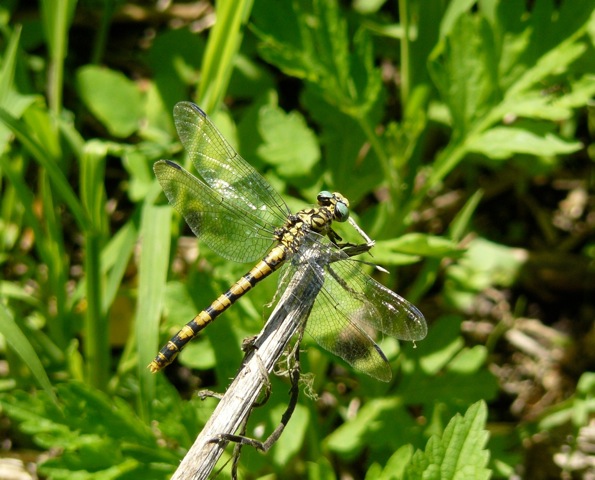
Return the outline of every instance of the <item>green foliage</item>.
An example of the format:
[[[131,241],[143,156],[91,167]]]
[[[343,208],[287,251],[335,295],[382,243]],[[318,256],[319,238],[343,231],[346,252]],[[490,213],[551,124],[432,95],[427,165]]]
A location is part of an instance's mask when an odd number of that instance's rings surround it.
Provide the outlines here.
[[[351,200],[352,214],[378,244],[364,260],[399,269],[399,275],[373,274],[419,306],[429,320],[429,336],[414,347],[378,339],[394,370],[393,383],[386,385],[360,376],[304,338],[303,371],[315,374],[305,389],[320,396],[318,403],[303,395],[284,435],[266,456],[245,448],[239,465],[243,474],[332,479],[340,470],[358,478],[481,478],[510,476],[524,459],[523,439],[552,435],[561,451],[583,455],[577,438],[593,414],[593,377],[579,371],[576,389],[551,398],[567,398],[503,431],[495,428],[487,445],[487,407],[496,422],[511,415],[498,410],[512,393],[501,385],[492,365],[503,355],[496,344],[513,322],[502,322],[486,337],[462,334],[486,291],[518,292],[514,315],[527,316],[523,287],[534,293],[526,276],[536,249],[572,254],[587,278],[592,278],[593,226],[586,221],[564,242],[556,221],[537,214],[544,205],[525,202],[537,227],[519,213],[510,223],[485,214],[500,188],[520,197],[537,184],[565,177],[588,156],[587,106],[595,94],[593,39],[595,16],[590,2],[536,0],[527,11],[525,2],[402,0],[397,4],[357,0],[350,9],[336,0],[216,2],[216,22],[208,33],[195,34],[214,17],[206,15],[186,29],[186,17],[153,22],[155,11],[123,28],[113,23],[115,3],[41,2],[36,19],[17,2],[0,8],[0,335],[9,373],[0,382],[2,413],[41,450],[60,448],[61,452],[39,467],[48,478],[168,478],[214,409],[214,401],[185,400],[162,376],[150,375],[145,367],[165,340],[250,267],[224,261],[201,244],[185,242],[186,228],[164,200],[151,166],[162,157],[185,162],[172,122],[172,106],[180,100],[196,99],[239,152],[262,172],[294,210],[311,203],[321,188],[342,192]],[[263,307],[275,297],[275,279],[268,280],[244,298],[180,355],[180,365],[200,371],[200,379],[173,368],[172,378],[192,392],[201,384],[222,392],[242,361],[241,340],[262,329]],[[274,430],[287,402],[287,383],[273,377],[270,403],[252,413],[248,435]],[[569,351],[591,348],[588,339],[566,342]],[[545,231],[535,242],[525,233],[532,228]],[[99,20],[95,26],[80,22],[88,12]],[[351,242],[354,233],[338,225],[339,234]],[[564,311],[565,306],[546,304],[540,310]]]
[[[59,405],[43,391],[34,396],[18,391],[3,397],[0,402],[5,412],[20,424],[20,429],[25,433],[32,436],[38,445],[43,448],[62,449],[62,455],[44,462],[42,473],[52,478],[141,478],[167,478],[168,464],[175,464],[177,456],[172,452],[159,448],[153,431],[137,417],[130,405],[117,397],[113,399],[82,384],[73,382],[56,386],[56,394],[59,399]]]
[[[307,126],[303,117],[297,112],[286,114],[278,107],[269,106],[261,109],[259,113],[259,121],[260,131],[263,141],[257,152],[263,160],[273,166],[282,178],[293,178],[307,175],[320,160],[320,149],[315,135]]]
[[[107,129],[111,136],[125,138],[137,131],[141,121],[143,104],[141,93],[135,84],[120,72],[116,72],[91,65],[80,68],[77,74],[77,89],[82,100],[88,109]]]
[[[404,479],[478,479],[487,479],[491,477],[491,472],[486,468],[489,458],[489,452],[484,448],[488,438],[488,432],[484,429],[488,411],[484,402],[477,402],[469,407],[464,416],[457,415],[452,418],[442,434],[433,436],[429,439],[424,452],[416,451],[405,471]]]

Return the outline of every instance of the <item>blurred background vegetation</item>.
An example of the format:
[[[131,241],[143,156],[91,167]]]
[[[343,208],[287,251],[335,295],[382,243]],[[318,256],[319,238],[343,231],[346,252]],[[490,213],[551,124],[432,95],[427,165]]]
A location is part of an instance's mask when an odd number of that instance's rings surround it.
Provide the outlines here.
[[[200,401],[195,394],[202,387],[223,392],[241,363],[241,339],[260,331],[276,287],[274,278],[262,283],[189,346],[165,374],[150,375],[145,367],[165,340],[248,269],[220,259],[197,241],[166,202],[151,170],[155,160],[166,158],[186,162],[173,127],[172,108],[181,99],[200,105],[239,152],[267,178],[294,210],[311,203],[322,188],[341,192],[350,199],[354,215],[376,243],[373,260],[392,272],[377,279],[418,305],[428,321],[429,335],[415,346],[379,338],[394,370],[389,385],[358,374],[305,338],[302,371],[314,373],[299,405],[283,436],[267,455],[244,449],[240,464],[241,478],[464,478],[592,478],[595,474],[595,328],[595,210],[592,133],[595,127],[595,19],[590,1],[429,0],[293,0],[154,2],[41,0],[37,3],[9,0],[0,5],[0,453],[0,478],[12,467],[45,478],[168,479],[214,409],[215,400]],[[287,379],[274,377],[270,402],[253,413],[247,434],[265,436],[276,426],[287,402]]]

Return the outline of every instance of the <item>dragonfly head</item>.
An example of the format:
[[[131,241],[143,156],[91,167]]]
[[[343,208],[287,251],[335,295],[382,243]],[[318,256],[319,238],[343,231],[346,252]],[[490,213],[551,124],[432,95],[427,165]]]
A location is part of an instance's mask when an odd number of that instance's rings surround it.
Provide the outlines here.
[[[340,222],[344,222],[348,220],[349,216],[349,202],[344,196],[337,192],[331,193],[327,191],[323,191],[318,194],[317,199],[319,206],[324,207],[329,207],[333,209],[333,220]]]

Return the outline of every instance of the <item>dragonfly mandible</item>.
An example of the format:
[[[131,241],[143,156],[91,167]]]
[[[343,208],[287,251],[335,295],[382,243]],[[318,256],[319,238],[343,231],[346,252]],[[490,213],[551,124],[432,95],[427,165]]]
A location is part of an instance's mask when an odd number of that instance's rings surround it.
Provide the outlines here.
[[[151,372],[157,372],[171,363],[184,346],[204,328],[259,282],[282,267],[280,288],[286,287],[297,268],[312,268],[321,287],[314,300],[294,297],[292,301],[314,301],[304,328],[322,347],[342,358],[356,369],[382,381],[390,381],[392,374],[387,358],[372,338],[377,331],[402,340],[414,341],[423,339],[427,332],[426,322],[421,312],[412,304],[376,281],[364,272],[352,252],[367,251],[373,242],[361,249],[346,247],[338,243],[341,239],[332,228],[332,222],[346,222],[349,218],[349,201],[339,193],[322,192],[317,196],[318,205],[292,214],[284,201],[268,182],[231,147],[205,113],[191,102],[180,102],[174,108],[174,120],[181,141],[201,178],[196,177],[174,162],[162,159],[154,164],[154,172],[169,201],[184,218],[196,236],[222,257],[237,262],[258,262],[255,266],[186,325],[163,347],[149,366]]]

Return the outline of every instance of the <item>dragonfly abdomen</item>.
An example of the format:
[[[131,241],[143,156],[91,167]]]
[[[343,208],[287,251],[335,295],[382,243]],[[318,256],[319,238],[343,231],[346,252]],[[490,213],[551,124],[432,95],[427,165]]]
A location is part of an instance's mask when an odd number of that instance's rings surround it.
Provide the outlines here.
[[[182,349],[190,341],[201,331],[232,305],[241,297],[258,283],[278,269],[287,257],[287,246],[280,244],[271,250],[263,259],[231,286],[229,290],[222,294],[207,307],[198,314],[189,322],[173,337],[167,343],[159,352],[149,365],[149,369],[154,373],[171,364]]]

